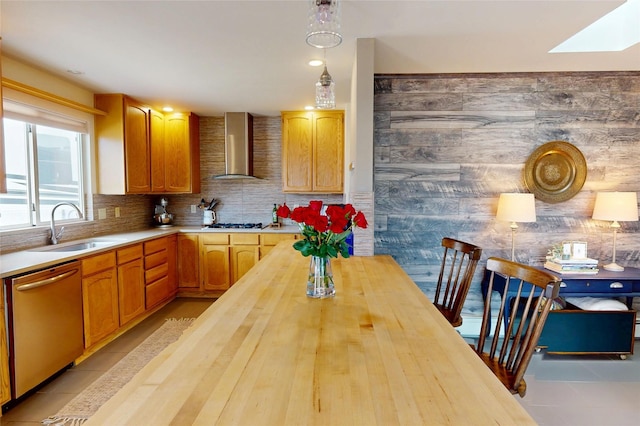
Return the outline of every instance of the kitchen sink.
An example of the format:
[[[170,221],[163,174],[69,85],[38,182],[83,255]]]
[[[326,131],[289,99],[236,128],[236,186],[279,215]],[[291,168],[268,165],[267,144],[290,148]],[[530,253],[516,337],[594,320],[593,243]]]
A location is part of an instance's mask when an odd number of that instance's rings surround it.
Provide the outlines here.
[[[28,250],[34,252],[71,252],[91,249],[98,248],[108,247],[117,244],[123,243],[125,240],[105,240],[102,239],[98,240],[91,240],[79,242],[72,242],[64,244],[44,246],[45,247],[39,247]]]

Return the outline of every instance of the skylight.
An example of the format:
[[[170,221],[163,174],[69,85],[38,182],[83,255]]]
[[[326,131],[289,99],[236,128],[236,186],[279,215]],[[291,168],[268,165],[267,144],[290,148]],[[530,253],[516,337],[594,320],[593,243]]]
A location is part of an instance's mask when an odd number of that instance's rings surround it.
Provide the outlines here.
[[[556,47],[549,51],[549,53],[584,52],[622,51],[640,42],[640,0],[627,0],[626,2],[565,41]]]

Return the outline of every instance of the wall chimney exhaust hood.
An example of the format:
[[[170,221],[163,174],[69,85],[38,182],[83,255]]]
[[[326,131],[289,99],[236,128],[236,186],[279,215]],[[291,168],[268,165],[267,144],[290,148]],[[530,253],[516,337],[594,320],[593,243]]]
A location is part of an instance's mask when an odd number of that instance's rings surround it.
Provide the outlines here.
[[[225,174],[214,176],[213,179],[257,179],[253,174],[253,116],[245,112],[226,112],[225,117]]]

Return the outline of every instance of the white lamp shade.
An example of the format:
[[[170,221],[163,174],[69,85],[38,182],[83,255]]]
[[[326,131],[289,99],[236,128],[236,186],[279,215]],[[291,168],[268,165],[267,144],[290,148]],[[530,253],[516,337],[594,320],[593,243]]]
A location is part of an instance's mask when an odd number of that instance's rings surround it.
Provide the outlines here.
[[[499,220],[511,222],[536,222],[535,200],[534,195],[529,193],[502,193],[499,198],[496,217]]]
[[[639,221],[637,197],[636,192],[597,192],[592,218],[597,220],[616,221]]]

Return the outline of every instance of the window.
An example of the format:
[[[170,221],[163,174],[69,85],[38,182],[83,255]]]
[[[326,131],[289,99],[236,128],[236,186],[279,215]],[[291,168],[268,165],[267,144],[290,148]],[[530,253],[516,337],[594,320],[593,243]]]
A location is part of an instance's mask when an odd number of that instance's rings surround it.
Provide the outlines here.
[[[4,117],[4,141],[7,181],[7,194],[0,194],[0,228],[5,229],[41,225],[49,223],[52,210],[57,203],[64,202],[74,203],[84,212],[83,169],[83,148],[86,135],[76,130],[56,126],[56,122],[48,125],[36,123],[43,120],[25,118],[17,119]],[[56,220],[77,219],[77,213],[71,206],[61,206],[56,212]]]

